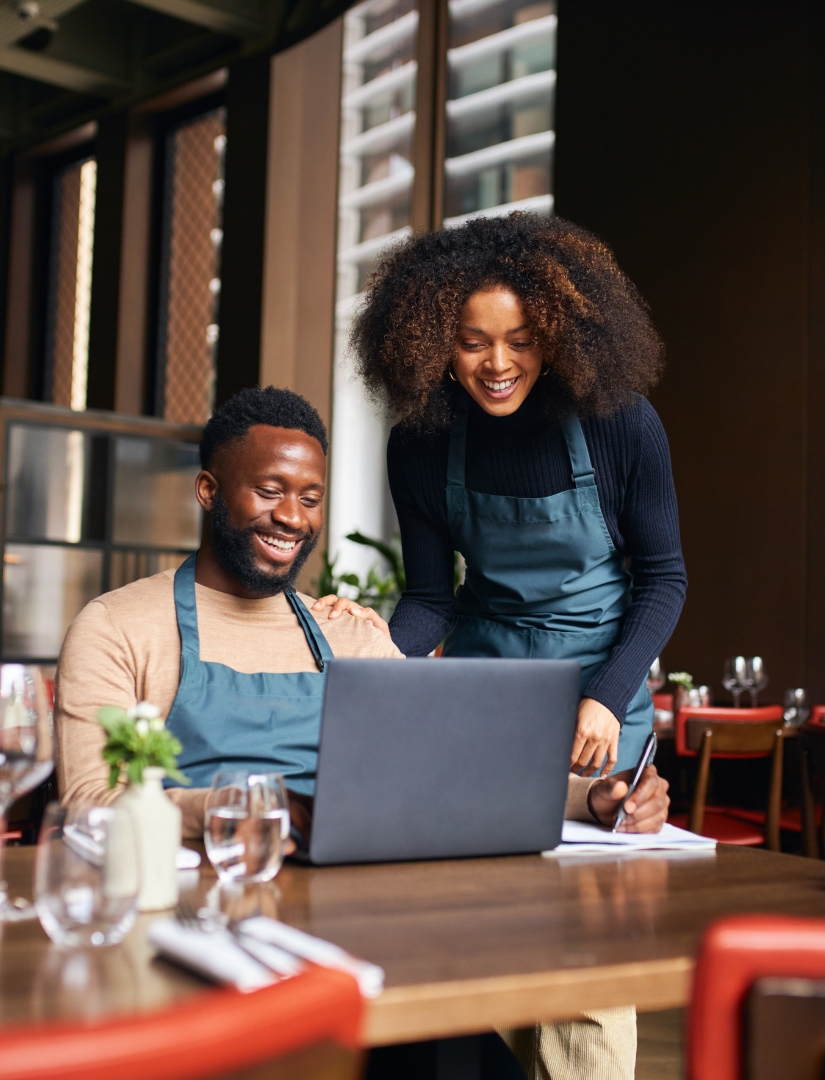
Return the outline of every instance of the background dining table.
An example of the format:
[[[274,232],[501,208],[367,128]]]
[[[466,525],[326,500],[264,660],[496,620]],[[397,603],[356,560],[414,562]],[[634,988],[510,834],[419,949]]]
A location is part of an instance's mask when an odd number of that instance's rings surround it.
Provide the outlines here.
[[[675,1008],[688,1002],[694,954],[701,931],[716,917],[748,911],[820,916],[825,898],[824,863],[758,850],[719,846],[715,852],[696,857],[687,853],[551,857],[527,856],[316,868],[286,864],[273,885],[249,888],[233,900],[233,916],[268,913],[383,966],[387,975],[384,994],[366,1003],[362,1037],[366,1047],[440,1038],[575,1016],[580,1010],[635,1004],[640,1011]],[[123,944],[99,949],[65,950],[51,944],[35,920],[0,926],[0,1025],[153,1009],[205,989],[198,977],[154,956],[145,934],[151,919],[174,917],[169,913],[141,916]],[[12,895],[31,896],[35,848],[21,847],[6,850],[5,874]],[[183,880],[199,904],[217,881],[206,859]]]

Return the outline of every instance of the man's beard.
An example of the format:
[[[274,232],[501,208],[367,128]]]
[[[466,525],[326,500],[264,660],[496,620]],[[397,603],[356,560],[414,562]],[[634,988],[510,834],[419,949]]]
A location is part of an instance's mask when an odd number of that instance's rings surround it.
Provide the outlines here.
[[[216,492],[211,513],[212,539],[215,555],[222,568],[233,577],[248,591],[263,596],[271,596],[290,588],[318,542],[319,536],[311,537],[309,533],[298,533],[295,538],[303,541],[297,555],[291,564],[282,569],[262,570],[256,565],[253,539],[255,530],[251,527],[235,528],[230,524],[228,508],[221,492]]]

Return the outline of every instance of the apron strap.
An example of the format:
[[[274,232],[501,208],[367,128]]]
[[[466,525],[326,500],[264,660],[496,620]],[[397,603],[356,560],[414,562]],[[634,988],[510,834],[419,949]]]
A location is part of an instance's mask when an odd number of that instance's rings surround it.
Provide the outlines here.
[[[319,672],[324,673],[326,662],[333,660],[334,656],[325,637],[320,630],[318,625],[296,593],[291,586],[286,592],[286,597],[302,628]]]
[[[571,465],[571,476],[577,489],[595,487],[595,473],[580,420],[576,415],[572,414],[565,418],[562,425]]]
[[[447,487],[465,488],[465,471],[466,437],[468,417],[468,402],[466,394],[461,394],[459,398],[451,426],[448,456],[447,479]]]
[[[195,571],[196,553],[192,553],[177,569],[174,579],[174,596],[178,626],[181,640],[182,652],[196,659],[200,658],[198,624],[195,593]]]

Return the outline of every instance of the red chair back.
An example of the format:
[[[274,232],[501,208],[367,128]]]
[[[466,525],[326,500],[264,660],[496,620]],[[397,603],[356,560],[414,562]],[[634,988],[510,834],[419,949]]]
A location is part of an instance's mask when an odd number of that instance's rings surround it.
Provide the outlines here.
[[[658,710],[672,712],[674,708],[674,695],[669,693],[656,693],[652,695],[654,708]]]
[[[679,709],[675,718],[675,739],[676,753],[681,756],[696,756],[698,750],[690,747],[687,737],[688,720],[695,719],[711,721],[746,723],[761,723],[767,721],[783,721],[783,707],[778,705],[753,708],[706,707],[685,706]],[[714,753],[714,757],[726,758],[753,757],[766,756],[761,753],[724,752]]]
[[[61,1023],[0,1029],[0,1080],[174,1080],[191,1080],[234,1073],[323,1042],[334,1042],[353,1049],[358,1043],[363,1003],[356,982],[348,975],[323,969],[312,969],[289,980],[247,995],[234,990],[206,991],[160,1012],[104,1020],[99,1023]]]
[[[743,1080],[743,1034],[742,1013],[748,991],[758,979],[769,976],[821,980],[825,974],[825,919],[754,915],[744,915],[722,919],[707,929],[700,945],[688,1018],[688,1080]]]
[[[810,716],[808,722],[814,724],[825,725],[825,705],[816,705],[812,707]]]

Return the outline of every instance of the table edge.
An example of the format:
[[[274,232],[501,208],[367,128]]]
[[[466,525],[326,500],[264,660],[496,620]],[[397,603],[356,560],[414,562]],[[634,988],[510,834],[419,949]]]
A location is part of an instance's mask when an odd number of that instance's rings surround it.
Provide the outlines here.
[[[521,1027],[540,1022],[572,1019],[584,1011],[633,1005],[640,1011],[654,1011],[684,1006],[688,1002],[694,964],[692,957],[680,956],[663,959],[597,967],[559,969],[537,973],[421,984],[389,988],[380,997],[366,1001],[361,1033],[362,1046],[374,1046],[476,1033],[503,1028]]]

